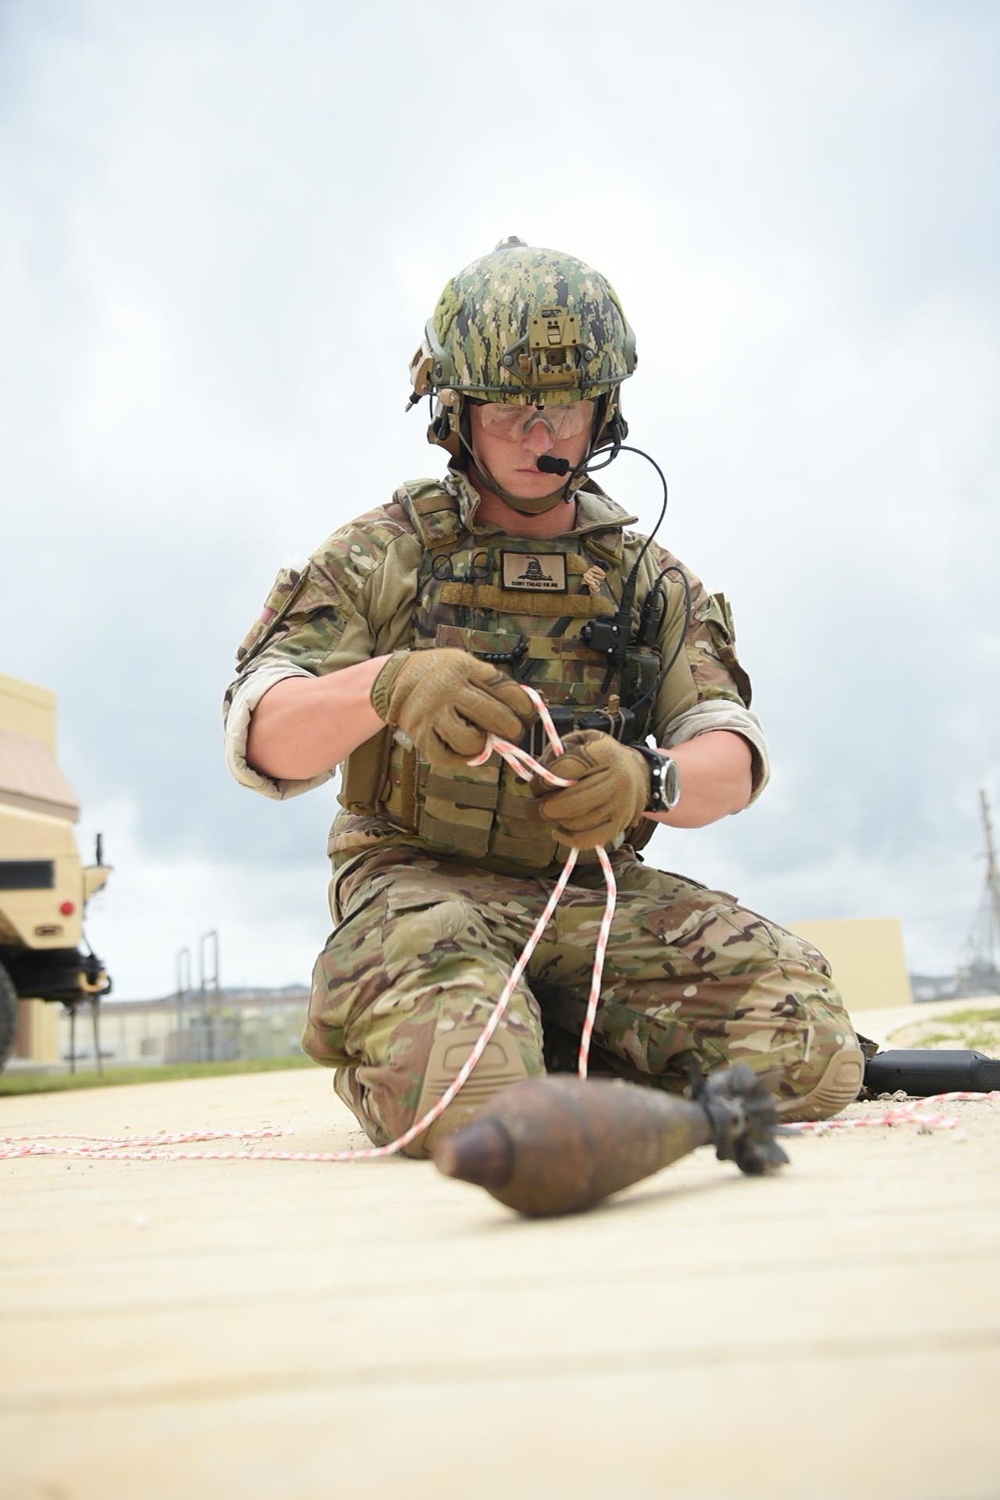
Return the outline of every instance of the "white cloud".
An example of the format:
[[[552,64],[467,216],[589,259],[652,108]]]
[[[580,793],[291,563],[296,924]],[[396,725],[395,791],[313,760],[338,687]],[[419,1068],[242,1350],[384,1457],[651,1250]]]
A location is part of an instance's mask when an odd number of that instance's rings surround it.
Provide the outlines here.
[[[325,895],[328,870],[321,837],[308,852],[284,855],[270,848],[232,860],[198,858],[192,855],[151,856],[137,839],[135,809],[126,800],[92,807],[81,830],[81,849],[89,860],[94,831],[103,833],[105,860],[114,867],[106,887],[92,899],[85,923],[88,941],[105,962],[112,977],[116,999],[171,994],[178,982],[178,964],[186,965],[194,986],[211,979],[216,950],[222,986],[281,986],[291,983],[309,984],[313,962],[331,926]],[[218,935],[214,942],[204,941],[211,931]]]

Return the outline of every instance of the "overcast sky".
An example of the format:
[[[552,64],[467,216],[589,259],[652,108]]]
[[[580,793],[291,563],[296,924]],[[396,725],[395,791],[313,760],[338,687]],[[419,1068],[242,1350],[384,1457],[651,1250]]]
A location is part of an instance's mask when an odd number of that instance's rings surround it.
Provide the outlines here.
[[[714,589],[726,589],[775,760],[774,784],[753,810],[706,831],[658,831],[649,855],[784,921],[837,916],[899,916],[911,970],[946,973],[967,935],[983,884],[978,788],[1000,803],[1000,445],[999,6],[989,0],[787,3],[776,0],[638,0],[553,6],[291,0],[0,0],[0,577],[3,623],[0,669],[59,693],[62,766],[82,799],[81,840],[102,829],[115,876],[92,906],[87,930],[125,998],[171,991],[177,951],[218,928],[224,984],[305,982],[327,931],[325,842],[333,787],[278,805],[232,784],[222,762],[220,704],[236,648],[283,562],[304,556],[342,522],[387,498],[402,478],[440,472],[444,455],[424,444],[425,407],[404,416],[408,361],[446,278],[509,234],[590,260],[615,283],[636,332],[641,366],[623,394],[632,437],[666,468],[672,495],[661,539]],[[653,471],[625,454],[601,481],[651,525],[660,500]]]

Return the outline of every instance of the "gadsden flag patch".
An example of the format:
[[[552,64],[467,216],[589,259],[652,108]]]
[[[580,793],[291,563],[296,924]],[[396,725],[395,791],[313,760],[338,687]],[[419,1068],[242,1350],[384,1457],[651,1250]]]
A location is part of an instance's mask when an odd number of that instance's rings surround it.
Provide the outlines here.
[[[564,554],[523,553],[503,550],[502,555],[502,579],[504,589],[543,592],[567,592],[566,558]]]

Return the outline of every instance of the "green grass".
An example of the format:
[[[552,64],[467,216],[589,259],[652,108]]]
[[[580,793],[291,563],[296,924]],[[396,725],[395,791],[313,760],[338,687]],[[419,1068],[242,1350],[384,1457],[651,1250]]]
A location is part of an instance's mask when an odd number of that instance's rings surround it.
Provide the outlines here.
[[[921,1048],[932,1049],[953,1049],[979,1051],[989,1055],[998,1045],[997,1027],[978,1027],[971,1025],[964,1027],[950,1027],[945,1030],[932,1030],[920,1033],[915,1039],[915,1045]]]
[[[103,1075],[99,1075],[91,1064],[83,1064],[74,1075],[66,1072],[18,1071],[0,1073],[0,1096],[53,1092],[100,1087],[155,1083],[186,1079],[275,1071],[317,1066],[312,1060],[302,1055],[291,1055],[287,1057],[163,1065],[105,1067]]]
[[[966,1010],[948,1012],[945,1018],[949,1025],[955,1024],[960,1025],[983,1023],[983,1022],[994,1023],[1000,1022],[1000,1008],[970,1008]]]
[[[890,1040],[889,1045],[934,1049],[947,1048],[976,1050],[991,1056],[1000,1051],[1000,1009],[993,1007],[976,1008],[969,1007],[922,1021],[916,1019],[896,1032]]]

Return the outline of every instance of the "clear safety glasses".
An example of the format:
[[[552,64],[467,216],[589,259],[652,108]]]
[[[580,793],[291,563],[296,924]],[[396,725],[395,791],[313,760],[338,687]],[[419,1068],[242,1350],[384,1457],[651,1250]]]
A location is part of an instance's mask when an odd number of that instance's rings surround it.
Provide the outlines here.
[[[521,441],[536,423],[542,423],[556,442],[577,436],[590,428],[594,414],[594,401],[588,399],[569,404],[540,407],[475,401],[482,431],[494,437],[510,441]]]

